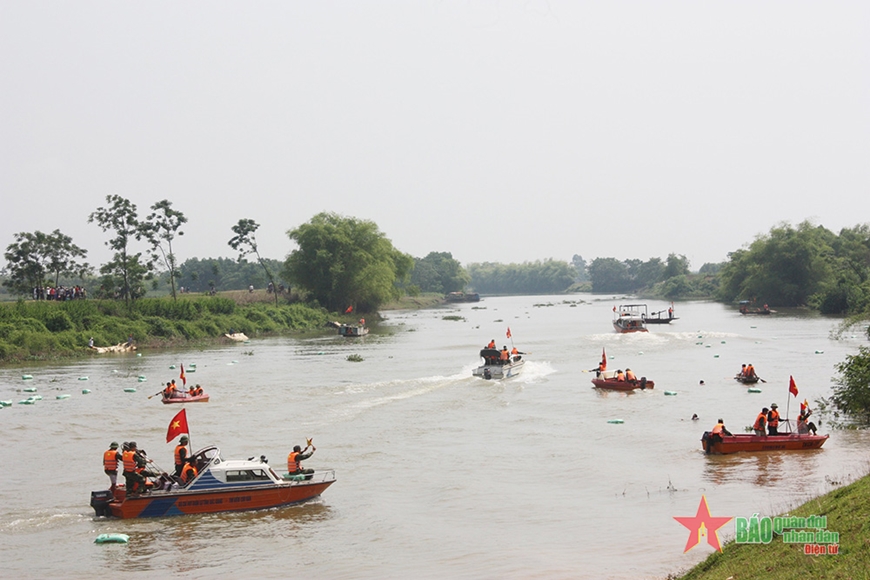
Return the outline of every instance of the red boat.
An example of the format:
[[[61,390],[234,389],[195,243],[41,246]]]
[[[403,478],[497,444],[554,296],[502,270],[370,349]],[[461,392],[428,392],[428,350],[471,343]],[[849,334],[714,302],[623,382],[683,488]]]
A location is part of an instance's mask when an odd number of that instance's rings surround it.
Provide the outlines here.
[[[597,388],[624,391],[630,391],[636,389],[654,389],[654,381],[650,380],[643,376],[639,380],[631,381],[617,381],[615,377],[615,371],[605,371],[591,381],[596,389]]]
[[[91,493],[91,505],[98,516],[112,516],[120,518],[155,517],[272,508],[305,501],[317,497],[335,481],[334,471],[330,470],[303,475],[279,477],[262,457],[258,460],[223,460],[217,447],[207,447],[192,455],[202,467],[198,474],[189,484],[181,485],[165,475],[161,479],[169,489],[150,487],[147,493],[127,496],[124,485],[120,485],[114,490],[95,491]]]
[[[209,402],[209,395],[206,393],[196,396],[191,396],[187,393],[182,391],[176,391],[175,396],[170,398],[162,397],[162,402],[165,404],[184,403],[205,402]]]
[[[830,435],[820,435],[789,433],[777,435],[762,436],[751,434],[726,435],[721,437],[721,441],[712,442],[710,432],[705,432],[701,440],[703,449],[707,452],[713,454],[728,454],[742,451],[755,452],[762,451],[799,450],[820,449]]]

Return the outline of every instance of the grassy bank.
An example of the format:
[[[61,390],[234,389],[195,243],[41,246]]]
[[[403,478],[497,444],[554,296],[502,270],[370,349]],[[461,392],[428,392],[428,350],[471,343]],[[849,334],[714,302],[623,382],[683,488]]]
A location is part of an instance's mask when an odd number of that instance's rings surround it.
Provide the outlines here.
[[[87,347],[89,339],[93,336],[95,346],[106,346],[124,342],[132,335],[138,346],[157,346],[190,342],[205,342],[219,338],[231,329],[252,336],[322,328],[330,317],[326,311],[299,303],[278,305],[253,294],[239,293],[241,296],[184,296],[175,301],[169,298],[148,298],[137,300],[128,308],[122,301],[82,300],[61,302],[27,301],[0,304],[0,362],[70,358],[91,353]]]
[[[791,580],[797,578],[828,579],[861,579],[870,577],[870,487],[870,476],[866,476],[851,484],[812,500],[791,511],[788,515],[796,517],[827,516],[826,530],[839,533],[839,550],[837,555],[804,555],[804,543],[786,543],[781,536],[775,535],[769,544],[738,544],[733,541],[724,546],[722,553],[716,552],[683,575],[670,575],[671,579],[698,580],[746,580],[760,578],[767,580]]]
[[[439,293],[427,293],[416,296],[405,296],[396,301],[383,305],[378,310],[382,311],[408,309],[420,309],[431,308],[446,304],[444,295]]]

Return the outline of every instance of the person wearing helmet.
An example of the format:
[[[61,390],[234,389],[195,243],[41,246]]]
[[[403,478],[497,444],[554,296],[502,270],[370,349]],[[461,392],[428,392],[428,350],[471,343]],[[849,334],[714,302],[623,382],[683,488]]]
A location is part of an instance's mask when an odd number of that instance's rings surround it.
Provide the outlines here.
[[[189,442],[189,437],[186,435],[182,435],[177,446],[176,445],[174,453],[175,469],[174,475],[180,478],[185,465],[186,461],[190,454],[187,446]]]
[[[110,480],[110,489],[113,493],[117,485],[118,463],[123,461],[122,453],[118,451],[119,445],[117,442],[112,442],[108,450],[104,452],[103,458],[104,466],[104,471]]]
[[[144,490],[145,482],[144,478],[139,471],[139,456],[136,441],[132,441],[127,444],[127,449],[122,453],[123,469],[123,475],[125,479],[125,486],[127,495],[138,493]]]
[[[767,421],[768,435],[778,435],[778,425],[780,421],[780,416],[778,410],[777,411],[778,406],[776,403],[772,403],[767,417]]]
[[[311,452],[305,454],[299,445],[295,445],[292,452],[288,456],[288,473],[290,476],[297,475],[305,475],[308,480],[315,470],[311,469],[302,469],[301,461],[305,460],[311,457],[316,450],[316,449],[310,442],[305,449],[306,452],[310,447]]]

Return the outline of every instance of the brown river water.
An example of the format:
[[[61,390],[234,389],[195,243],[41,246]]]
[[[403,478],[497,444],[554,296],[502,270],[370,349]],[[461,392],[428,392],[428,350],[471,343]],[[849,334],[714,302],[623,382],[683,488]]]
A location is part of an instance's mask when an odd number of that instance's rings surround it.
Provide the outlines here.
[[[267,338],[203,349],[144,351],[140,355],[102,355],[75,362],[0,369],[0,399],[14,403],[0,412],[4,443],[0,448],[0,578],[184,577],[441,578],[660,578],[693,565],[714,550],[704,542],[684,554],[688,531],[672,518],[694,515],[703,494],[713,516],[775,515],[868,471],[868,433],[837,430],[821,450],[704,456],[698,439],[722,417],[730,431],[740,432],[772,401],[795,419],[800,401],[829,395],[834,365],[867,341],[856,331],[837,341],[829,337],[838,320],[792,310],[766,317],[741,315],[727,306],[703,302],[677,303],[672,325],[651,326],[648,334],[617,335],[611,328],[611,307],[627,300],[577,295],[486,298],[478,303],[421,311],[393,311],[363,339],[344,339],[330,332],[303,338]],[[272,510],[122,521],[96,518],[88,504],[90,491],[108,487],[100,459],[109,442],[134,440],[164,469],[171,469],[173,445],[164,442],[168,423],[179,407],[146,398],[179,373],[169,366],[185,364],[188,381],[202,384],[212,401],[186,406],[193,448],[218,445],[226,459],[264,455],[282,472],[290,449],[311,436],[318,450],[305,467],[336,469],[337,482],[313,502]],[[500,382],[471,377],[478,351],[492,338],[511,347],[506,328],[528,360],[521,376]],[[630,368],[656,382],[655,389],[627,394],[594,390],[589,379],[605,347],[610,368]],[[742,363],[752,363],[766,383],[754,394],[731,379]],[[93,538],[102,533],[128,533],[130,544],[96,545]],[[33,405],[21,405],[27,386],[44,398]],[[800,392],[797,399],[788,395],[789,374],[794,376]],[[722,539],[734,538],[734,521],[720,529]],[[650,311],[667,308],[666,302],[650,302]]]

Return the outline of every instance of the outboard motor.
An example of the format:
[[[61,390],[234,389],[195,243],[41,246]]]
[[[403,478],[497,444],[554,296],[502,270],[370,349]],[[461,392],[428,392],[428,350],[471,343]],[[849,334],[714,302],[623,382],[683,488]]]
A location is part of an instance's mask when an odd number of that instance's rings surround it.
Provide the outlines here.
[[[711,454],[711,449],[710,432],[705,431],[701,439],[704,448],[707,454]]]
[[[484,368],[483,378],[487,380],[493,379],[492,378],[492,374],[490,370],[491,369],[486,368],[485,370]]]
[[[647,381],[646,377],[641,377],[640,382],[640,389],[645,390],[646,388]]]
[[[112,515],[111,510],[109,507],[110,502],[114,500],[114,496],[112,490],[102,490],[98,491],[92,491],[91,496],[90,505],[95,511],[96,517],[109,517]]]

